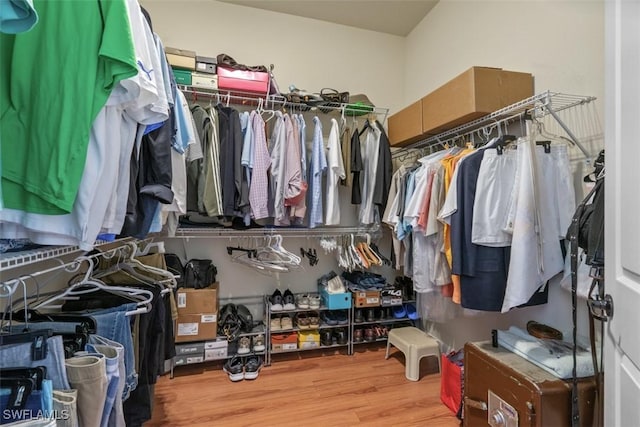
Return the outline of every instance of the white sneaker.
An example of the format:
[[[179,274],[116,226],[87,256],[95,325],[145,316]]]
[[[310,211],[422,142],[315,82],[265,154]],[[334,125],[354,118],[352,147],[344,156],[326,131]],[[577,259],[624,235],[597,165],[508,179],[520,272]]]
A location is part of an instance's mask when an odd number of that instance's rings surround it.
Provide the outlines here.
[[[239,339],[238,344],[237,354],[246,354],[250,353],[251,344],[251,340],[249,337],[245,336]]]

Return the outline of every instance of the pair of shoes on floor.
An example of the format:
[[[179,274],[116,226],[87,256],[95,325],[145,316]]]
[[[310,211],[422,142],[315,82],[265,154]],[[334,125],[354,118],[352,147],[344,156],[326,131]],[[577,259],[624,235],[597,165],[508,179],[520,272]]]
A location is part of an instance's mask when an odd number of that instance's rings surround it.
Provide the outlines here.
[[[295,302],[295,298],[292,292],[288,288],[283,293],[277,288],[269,298],[269,300],[271,311],[294,310],[296,307]]]
[[[223,367],[223,371],[228,374],[229,377],[232,382],[240,381],[244,379],[249,380],[253,380],[257,378],[263,365],[262,357],[253,355],[248,357],[243,361],[240,357],[236,356],[233,357],[226,362]]]
[[[245,336],[241,337],[238,341],[238,346],[237,353],[241,355],[247,354],[251,352],[260,352],[265,351],[265,340],[263,334],[259,334],[253,337]]]

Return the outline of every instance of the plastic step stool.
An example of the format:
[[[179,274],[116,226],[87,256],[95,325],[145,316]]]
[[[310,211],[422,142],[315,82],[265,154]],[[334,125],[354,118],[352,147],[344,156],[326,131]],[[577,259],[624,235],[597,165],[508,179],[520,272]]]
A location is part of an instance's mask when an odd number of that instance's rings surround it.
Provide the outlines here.
[[[439,345],[437,341],[416,327],[403,327],[391,329],[388,335],[385,359],[389,359],[389,352],[391,344],[405,354],[405,375],[408,380],[414,381],[418,381],[420,376],[420,359],[426,356],[436,356],[440,371],[440,354]]]

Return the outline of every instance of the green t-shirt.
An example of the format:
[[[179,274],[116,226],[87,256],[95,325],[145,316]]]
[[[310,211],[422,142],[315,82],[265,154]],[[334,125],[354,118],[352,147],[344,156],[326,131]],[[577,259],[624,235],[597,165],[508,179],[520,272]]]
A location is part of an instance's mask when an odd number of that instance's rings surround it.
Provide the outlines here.
[[[129,20],[125,0],[71,1],[53,1],[39,0],[34,3],[40,17],[38,24],[29,32],[17,35],[0,35],[0,136],[2,154],[2,184],[4,207],[42,214],[61,214],[70,212],[76,197],[84,168],[92,123],[100,110],[105,104],[112,89],[119,81],[137,75],[137,68]]]

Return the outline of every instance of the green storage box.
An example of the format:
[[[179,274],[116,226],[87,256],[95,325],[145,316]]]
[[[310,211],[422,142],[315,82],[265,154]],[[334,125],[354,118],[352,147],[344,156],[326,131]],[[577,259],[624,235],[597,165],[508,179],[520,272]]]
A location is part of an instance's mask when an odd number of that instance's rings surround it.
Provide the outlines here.
[[[187,70],[172,69],[177,84],[186,85],[191,85],[192,83],[192,72]]]

